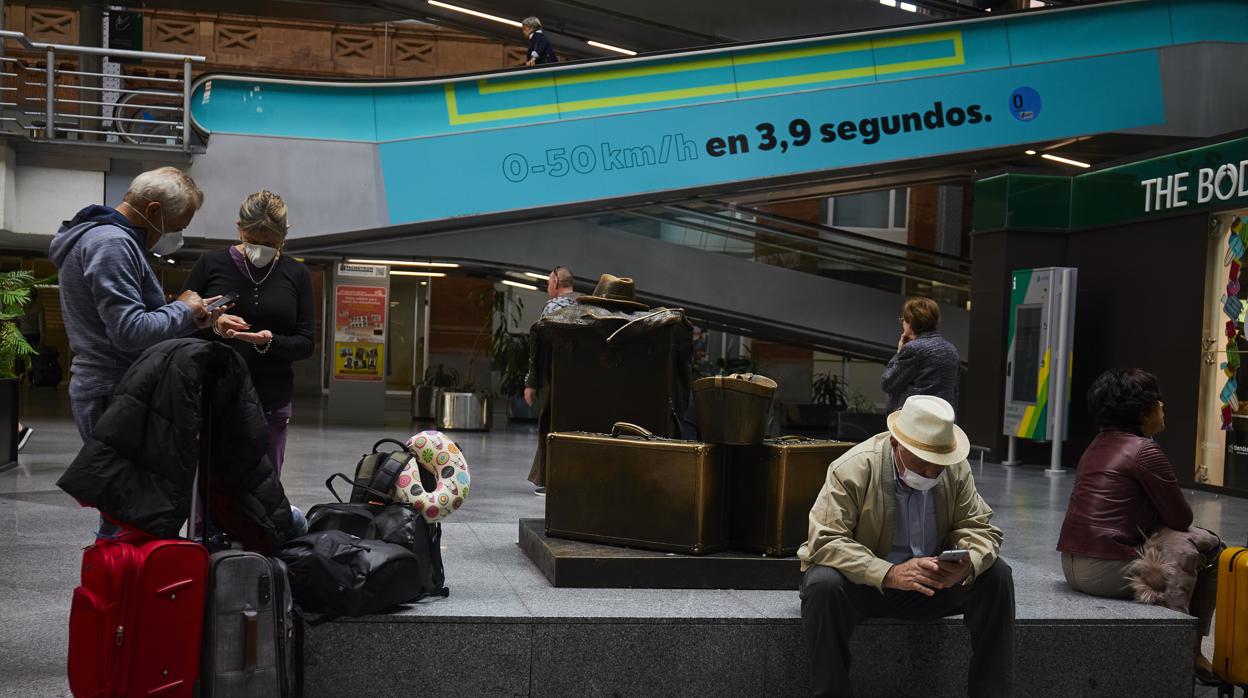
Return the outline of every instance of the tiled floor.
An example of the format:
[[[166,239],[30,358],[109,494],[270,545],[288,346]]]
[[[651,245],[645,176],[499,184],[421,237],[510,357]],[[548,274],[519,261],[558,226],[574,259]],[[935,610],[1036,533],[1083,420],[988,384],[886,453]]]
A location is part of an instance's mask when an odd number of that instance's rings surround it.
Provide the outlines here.
[[[787,592],[596,590],[552,589],[515,545],[518,518],[542,516],[544,499],[535,497],[525,479],[536,437],[532,424],[486,432],[455,434],[474,469],[473,498],[447,522],[445,559],[452,598],[414,608],[407,613],[455,616],[507,615],[537,617],[646,615],[700,617],[796,617],[797,595]],[[71,591],[77,580],[81,548],[89,543],[96,520],[93,510],[80,508],[54,484],[80,446],[63,394],[39,390],[27,397],[28,424],[37,429],[17,468],[0,474],[0,659],[0,696],[66,696],[64,673],[67,614]],[[1166,611],[1128,604],[1094,603],[1066,592],[1053,548],[1073,477],[1046,475],[1043,471],[986,465],[976,476],[981,492],[996,511],[996,522],[1007,532],[1003,554],[1010,559],[1019,583],[1019,617],[1024,618],[1056,613],[1148,616]],[[292,502],[304,508],[330,499],[323,482],[332,472],[347,472],[378,437],[404,437],[413,431],[397,399],[384,427],[363,428],[324,425],[316,400],[297,405],[291,428],[283,480]],[[1238,543],[1248,528],[1248,501],[1201,492],[1190,492],[1197,522]],[[1197,695],[1216,695],[1204,688]]]

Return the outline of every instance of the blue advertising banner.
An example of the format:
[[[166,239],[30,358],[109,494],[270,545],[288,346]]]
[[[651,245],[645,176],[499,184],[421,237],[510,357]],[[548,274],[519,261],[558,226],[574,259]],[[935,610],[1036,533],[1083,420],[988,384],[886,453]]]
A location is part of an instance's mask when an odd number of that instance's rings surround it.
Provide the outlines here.
[[[1165,123],[1158,54],[1148,51],[885,83],[824,89],[655,110],[380,143],[379,150],[391,223],[397,224],[534,208],[665,191],[687,189],[1041,141]]]

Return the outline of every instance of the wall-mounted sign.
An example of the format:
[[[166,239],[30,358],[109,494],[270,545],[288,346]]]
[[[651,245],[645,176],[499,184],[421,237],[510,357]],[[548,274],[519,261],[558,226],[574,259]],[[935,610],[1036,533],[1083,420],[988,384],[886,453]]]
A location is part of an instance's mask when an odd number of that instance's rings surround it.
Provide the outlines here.
[[[380,265],[357,264],[347,263],[339,263],[337,269],[338,276],[349,276],[382,279],[387,277],[388,271],[388,267]]]

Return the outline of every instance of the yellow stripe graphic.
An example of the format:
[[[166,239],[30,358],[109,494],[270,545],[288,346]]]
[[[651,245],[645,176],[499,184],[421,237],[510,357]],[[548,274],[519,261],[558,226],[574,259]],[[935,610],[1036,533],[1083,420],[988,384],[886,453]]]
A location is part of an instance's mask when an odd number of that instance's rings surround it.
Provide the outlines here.
[[[701,97],[732,95],[781,87],[795,87],[839,80],[963,65],[965,57],[961,31],[948,31],[909,37],[897,37],[864,42],[765,52],[738,57],[726,56],[665,65],[632,67],[559,77],[549,76],[504,82],[478,81],[478,91],[483,95],[632,78],[671,74],[742,65],[776,62],[873,49],[951,41],[955,50],[951,56],[746,81],[545,104],[460,114],[453,83],[445,86],[449,122],[454,126],[537,116],[545,116],[613,107],[632,106]]]
[[[1041,412],[1048,401],[1048,382],[1050,367],[1051,351],[1046,348],[1042,365],[1039,371],[1038,381],[1037,398],[1036,404],[1026,408],[1023,418],[1020,422],[1017,436],[1028,438],[1034,438]]]

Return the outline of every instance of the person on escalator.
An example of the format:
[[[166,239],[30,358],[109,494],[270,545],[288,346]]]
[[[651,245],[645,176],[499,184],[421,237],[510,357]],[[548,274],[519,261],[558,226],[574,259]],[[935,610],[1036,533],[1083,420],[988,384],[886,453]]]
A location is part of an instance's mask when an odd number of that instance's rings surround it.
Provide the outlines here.
[[[912,297],[906,301],[900,320],[902,327],[896,354],[889,361],[881,377],[881,388],[889,397],[887,410],[890,414],[900,408],[911,395],[932,395],[942,398],[956,409],[958,398],[958,384],[960,369],[960,359],[956,347],[944,338],[938,330],[940,319],[939,307],[933,299],[922,297]]]
[[[529,50],[525,65],[529,66],[556,63],[558,59],[549,40],[545,37],[540,20],[534,16],[529,16],[522,21],[522,33],[529,42]]]

